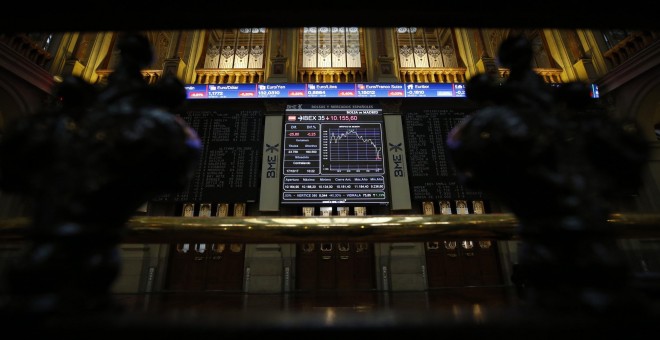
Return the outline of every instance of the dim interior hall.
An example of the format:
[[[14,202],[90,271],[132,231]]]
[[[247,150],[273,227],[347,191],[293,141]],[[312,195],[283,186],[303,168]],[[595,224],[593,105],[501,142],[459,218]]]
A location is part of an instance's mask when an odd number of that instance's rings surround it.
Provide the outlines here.
[[[321,297],[298,302],[303,309],[333,304],[320,293],[344,293],[350,298],[335,300],[344,307],[354,298],[362,307],[447,305],[446,300],[466,305],[481,301],[493,304],[515,301],[514,284],[510,279],[515,264],[519,262],[519,247],[508,223],[500,224],[505,233],[433,233],[427,237],[416,237],[420,220],[436,227],[447,221],[491,221],[503,215],[510,222],[508,208],[486,193],[461,183],[445,146],[448,133],[480,106],[467,99],[464,86],[474,75],[489,73],[504,81],[511,71],[497,64],[497,47],[512,33],[524,33],[535,46],[533,68],[546,83],[559,87],[574,80],[592,84],[592,100],[608,103],[607,112],[616,117],[632,117],[652,150],[643,175],[644,186],[635,192],[624,193],[613,204],[613,213],[657,213],[660,194],[657,99],[660,93],[658,70],[658,36],[655,30],[558,28],[398,27],[260,27],[249,28],[210,28],[143,31],[155,50],[155,60],[140,72],[147,84],[155,84],[167,74],[173,74],[185,84],[187,99],[180,117],[197,132],[204,146],[199,165],[185,189],[152,198],[135,215],[128,225],[174,217],[181,237],[165,237],[170,229],[163,228],[159,237],[121,243],[123,270],[112,291],[124,297],[199,293],[266,294],[276,300],[288,293]],[[5,63],[0,66],[0,131],[5,132],[11,121],[38,111],[58,79],[73,75],[97,86],[105,86],[119,61],[117,42],[122,32],[107,30],[4,33],[0,38]],[[657,240],[639,235],[616,240],[627,253],[631,268],[638,273],[658,272],[660,255]],[[272,223],[303,230],[293,238],[267,229],[237,238],[223,235],[200,237],[188,223],[199,223],[212,230]],[[28,200],[0,191],[0,217],[5,221],[32,213]],[[359,221],[369,221],[365,229],[380,231],[383,222],[399,226],[391,235],[363,236]],[[167,304],[157,299],[125,299],[134,308],[156,309]],[[16,243],[3,243],[2,264],[17,256],[20,246]],[[330,226],[327,233],[305,237],[304,227]],[[381,292],[401,293],[416,292],[407,299],[383,299]],[[240,298],[231,308],[242,308],[255,302]],[[423,297],[429,292],[440,294],[437,299]]]

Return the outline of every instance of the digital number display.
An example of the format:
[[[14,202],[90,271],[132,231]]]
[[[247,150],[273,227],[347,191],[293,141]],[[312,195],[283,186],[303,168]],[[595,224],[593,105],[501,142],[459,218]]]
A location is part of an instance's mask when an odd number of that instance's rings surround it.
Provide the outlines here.
[[[445,98],[456,97],[465,97],[465,84],[461,83],[347,83],[293,83],[265,84],[259,83],[257,84],[190,84],[185,86],[188,99],[263,98],[394,98],[417,97]]]
[[[331,83],[323,83],[319,84],[311,83],[290,83],[288,84],[192,84],[186,85],[187,99],[264,98],[462,98],[466,97],[465,83]],[[598,85],[592,84],[591,98],[599,98]],[[554,87],[562,84],[553,84]]]
[[[286,204],[325,204],[339,203],[388,204],[386,191],[383,125],[382,110],[371,105],[314,105],[289,105],[285,113],[283,140],[282,191],[281,203]]]
[[[444,97],[465,97],[465,84],[440,83],[410,83],[406,85],[406,97],[416,98],[417,97],[429,97],[433,98]]]

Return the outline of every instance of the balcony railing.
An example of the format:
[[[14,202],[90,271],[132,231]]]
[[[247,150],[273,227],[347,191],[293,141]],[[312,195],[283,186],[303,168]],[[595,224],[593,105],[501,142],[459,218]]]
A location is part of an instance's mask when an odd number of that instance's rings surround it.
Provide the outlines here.
[[[367,71],[363,68],[300,68],[298,71],[298,81],[304,83],[340,83],[363,82],[367,81]]]
[[[561,75],[563,71],[562,69],[548,68],[535,68],[534,71],[547,83],[553,84],[558,83],[563,83],[562,78],[561,80]],[[506,68],[499,68],[499,76],[504,79],[508,78],[510,74],[510,70]]]
[[[38,43],[31,39],[27,34],[0,34],[0,42],[6,43],[11,48],[37,65],[44,68],[46,65],[52,58],[51,54],[42,48]]]
[[[635,32],[624,39],[603,54],[604,57],[612,69],[620,65],[637,53],[649,46],[654,42],[660,39],[660,33],[649,31],[642,31],[640,32]]]
[[[426,83],[464,83],[466,80],[466,68],[400,68],[399,71],[400,72],[401,82]]]
[[[230,84],[253,83],[260,83],[264,81],[264,69],[196,69],[196,75],[195,84]]]
[[[141,72],[145,81],[151,85],[157,83],[161,79],[162,75],[162,70],[142,70]],[[99,84],[106,84],[109,76],[115,71],[113,70],[103,69],[105,70],[95,70],[98,77],[96,83]]]

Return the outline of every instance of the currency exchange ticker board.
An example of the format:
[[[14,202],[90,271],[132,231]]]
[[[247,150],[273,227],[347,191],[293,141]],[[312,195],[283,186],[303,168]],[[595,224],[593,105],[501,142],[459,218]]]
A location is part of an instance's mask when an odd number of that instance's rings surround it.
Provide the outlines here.
[[[306,98],[452,98],[465,97],[465,84],[461,83],[284,83],[280,84],[192,84],[186,85],[187,99],[216,99],[287,98],[291,99]]]

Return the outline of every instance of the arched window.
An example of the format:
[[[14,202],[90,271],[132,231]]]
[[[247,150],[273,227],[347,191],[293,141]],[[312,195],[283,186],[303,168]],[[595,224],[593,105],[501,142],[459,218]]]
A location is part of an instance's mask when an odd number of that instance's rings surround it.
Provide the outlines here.
[[[362,29],[357,27],[304,27],[299,30],[299,46],[298,57],[299,61],[298,76],[298,82],[355,82],[367,80],[364,53],[364,43]]]
[[[397,47],[400,67],[405,68],[455,68],[459,67],[459,63],[451,29],[445,28],[428,28],[406,27],[399,27],[396,29]]]
[[[361,46],[360,31],[358,27],[304,27],[302,31],[302,68],[359,68],[362,66],[361,53],[362,49]]]
[[[209,35],[204,63],[204,69],[243,69],[247,68],[254,69],[260,69],[264,68],[264,56],[266,36],[267,31],[266,28],[240,28],[238,29],[221,29],[209,31]]]

